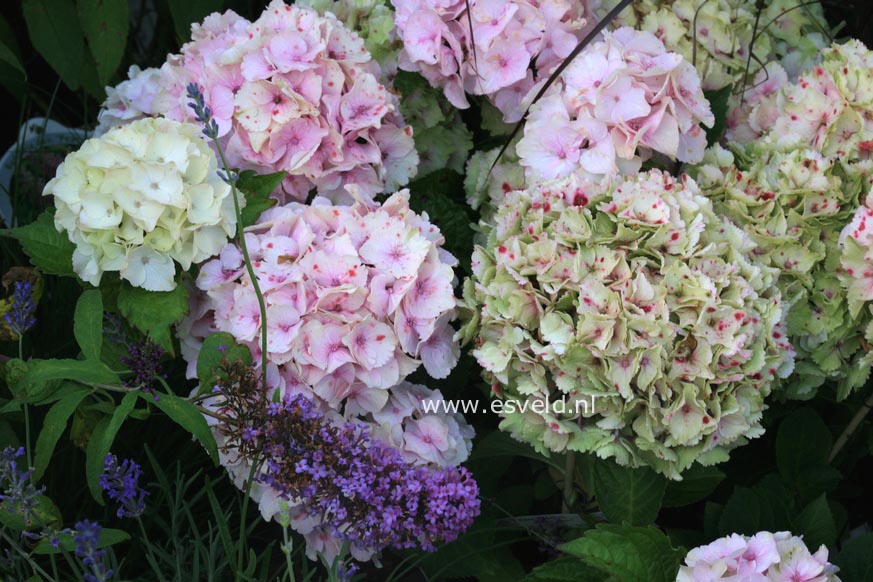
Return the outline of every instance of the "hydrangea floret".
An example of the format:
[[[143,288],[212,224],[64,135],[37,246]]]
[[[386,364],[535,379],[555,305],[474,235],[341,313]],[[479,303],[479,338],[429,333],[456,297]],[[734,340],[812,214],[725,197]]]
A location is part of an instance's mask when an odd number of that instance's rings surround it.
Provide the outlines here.
[[[488,242],[473,252],[473,276],[465,282],[464,295],[469,320],[459,335],[474,342],[473,352],[496,396],[504,400],[502,429],[542,451],[582,451],[616,459],[621,465],[647,465],[674,479],[696,461],[707,464],[726,460],[728,451],[763,433],[760,422],[772,381],[791,372],[794,353],[784,334],[782,297],[775,286],[776,270],[752,261],[755,245],[740,229],[716,215],[694,181],[653,170],[624,179],[590,180],[575,176],[508,194],[489,224],[483,224]]]
[[[395,25],[403,46],[399,59],[399,69],[420,73],[432,86],[441,88],[447,98],[455,107],[463,109],[470,107],[466,94],[483,95],[502,112],[506,121],[512,122],[520,119],[523,112],[522,101],[534,85],[548,77],[551,70],[570,54],[582,37],[582,30],[586,23],[581,2],[551,2],[544,4],[523,0],[391,0],[395,8]]]
[[[828,549],[823,545],[813,554],[800,537],[794,536],[789,532],[772,533],[763,531],[751,536],[733,534],[717,540],[707,545],[694,548],[687,554],[684,565],[680,569],[676,582],[710,582],[718,580],[746,580],[750,582],[840,582],[840,578],[836,575],[839,569],[828,561]]]
[[[388,399],[388,389],[402,381],[423,363],[430,377],[446,378],[460,356],[450,323],[454,319],[456,302],[453,290],[455,258],[442,248],[444,239],[438,228],[409,208],[407,191],[400,191],[375,209],[361,202],[353,206],[336,206],[317,198],[311,206],[295,203],[267,210],[260,223],[246,230],[245,236],[254,269],[266,303],[268,333],[267,354],[270,369],[280,386],[306,385],[334,408],[344,406],[371,412],[379,410]],[[221,252],[220,257],[203,265],[196,282],[199,292],[180,334],[184,356],[190,363],[189,374],[193,377],[201,340],[212,331],[230,332],[238,343],[250,347],[256,360],[260,358],[258,340],[261,330],[259,308],[238,247],[231,242]]]
[[[741,82],[747,77],[747,68],[753,76],[763,63],[781,60],[795,75],[805,67],[814,63],[819,49],[826,44],[827,27],[819,2],[809,2],[800,7],[792,0],[774,0],[763,3],[759,17],[759,2],[752,0],[638,0],[619,14],[616,24],[630,26],[656,35],[672,51],[680,54],[689,62],[694,64],[699,72],[706,90],[718,90]],[[612,8],[615,3],[601,0],[588,0],[586,15],[593,14],[589,21],[596,22]],[[755,57],[750,60],[750,46]]]
[[[584,50],[567,68],[561,77],[531,109],[517,151],[529,183],[561,178],[578,171],[607,176],[638,171],[642,161],[656,152],[684,162],[701,161],[706,145],[706,136],[701,124],[711,127],[715,121],[708,102],[703,94],[697,72],[681,55],[669,52],[654,35],[624,27],[612,33],[605,32],[602,39]]]
[[[231,11],[213,14],[192,27],[192,41],[183,46],[179,55],[171,55],[161,69],[132,70],[133,77],[112,90],[100,116],[102,129],[131,118],[160,115],[180,121],[192,121],[193,115],[187,105],[186,86],[193,81],[200,84],[219,130],[230,166],[267,173],[284,171],[289,174],[275,195],[281,200],[304,200],[313,188],[324,196],[349,201],[345,186],[357,185],[360,196],[368,198],[406,183],[415,172],[417,158],[410,128],[403,121],[397,107],[397,99],[379,82],[380,70],[359,36],[345,27],[333,14],[320,15],[311,8],[287,5],[281,0],[273,0],[258,20],[250,22]]]
[[[46,185],[43,195],[53,195],[56,208],[55,226],[66,233],[76,247],[73,257],[73,268],[80,279],[98,286],[104,272],[117,272],[134,286],[151,291],[168,291],[175,288],[176,263],[184,270],[217,254],[237,230],[230,187],[218,176],[216,157],[201,137],[199,126],[165,119],[140,119],[112,130],[100,137],[87,140],[79,150],[67,156],[53,179]]]

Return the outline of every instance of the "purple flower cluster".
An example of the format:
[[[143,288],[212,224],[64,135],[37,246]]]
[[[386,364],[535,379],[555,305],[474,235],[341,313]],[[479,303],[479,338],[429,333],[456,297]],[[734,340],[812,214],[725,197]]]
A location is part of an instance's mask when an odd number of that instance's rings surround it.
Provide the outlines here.
[[[45,488],[36,488],[31,481],[32,470],[22,470],[19,466],[18,459],[24,455],[25,451],[23,447],[16,449],[8,447],[0,451],[0,501],[5,505],[4,509],[20,515],[26,523],[30,524],[30,513],[36,507],[38,498],[43,492]]]
[[[33,296],[33,284],[27,281],[16,281],[14,286],[11,309],[4,317],[5,321],[14,332],[20,336],[29,330],[37,321],[34,315],[36,310],[36,307]]]
[[[133,461],[127,458],[120,465],[116,456],[111,454],[104,459],[104,470],[99,479],[99,484],[109,497],[118,503],[117,517],[138,517],[145,511],[145,503],[144,499],[149,493],[139,486],[139,482],[142,472],[141,467]]]
[[[81,560],[83,565],[89,570],[84,573],[84,582],[106,582],[112,579],[113,573],[112,569],[107,569],[103,561],[106,554],[105,550],[99,548],[99,536],[102,529],[98,524],[83,519],[75,525],[76,532],[74,536],[75,554]]]
[[[166,378],[166,374],[162,371],[161,360],[165,352],[160,346],[146,339],[147,340],[132,342],[128,348],[128,355],[121,357],[121,362],[130,369],[131,375],[122,382],[127,387],[134,388],[138,387],[146,392],[154,392],[154,382],[156,377]]]
[[[398,450],[372,438],[367,427],[349,422],[337,427],[326,420],[303,395],[298,395],[282,403],[270,404],[261,434],[265,465],[262,481],[280,492],[287,499],[303,500],[307,512],[322,519],[334,537],[347,541],[359,548],[378,549],[389,547],[400,549],[419,546],[433,551],[435,542],[453,540],[471,524],[480,511],[477,484],[466,469],[450,467],[439,469],[409,465]]]

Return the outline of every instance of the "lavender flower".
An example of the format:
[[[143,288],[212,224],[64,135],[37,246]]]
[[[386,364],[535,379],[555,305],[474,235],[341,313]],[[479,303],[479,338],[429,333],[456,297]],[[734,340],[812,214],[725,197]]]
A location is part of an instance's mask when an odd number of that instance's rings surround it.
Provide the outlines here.
[[[5,321],[14,332],[20,336],[29,330],[37,321],[34,316],[36,308],[33,298],[33,284],[27,281],[16,281],[14,286],[11,309],[4,317]]]
[[[134,388],[138,387],[147,392],[154,392],[154,382],[156,377],[166,378],[166,374],[162,372],[161,359],[165,353],[163,349],[149,340],[130,343],[128,355],[121,357],[121,361],[133,374],[122,382],[127,387]]]
[[[131,459],[126,459],[119,465],[117,457],[111,454],[104,459],[104,470],[99,479],[100,485],[110,498],[119,504],[116,515],[120,517],[137,517],[142,514],[145,509],[144,497],[150,494],[139,486],[139,482],[142,472],[141,467]]]
[[[23,470],[19,468],[18,459],[24,455],[25,451],[23,447],[16,449],[7,446],[0,454],[0,502],[5,503],[5,509],[21,515],[25,522],[30,524],[31,511],[37,506],[39,496],[44,492],[45,488],[36,488],[31,481],[32,470]]]
[[[204,124],[203,134],[208,138],[217,140],[218,136],[218,128],[217,123],[212,117],[212,111],[205,103],[205,98],[200,87],[197,83],[191,83],[186,86],[188,98],[193,100],[187,104],[194,111],[196,120]]]
[[[112,569],[107,569],[103,561],[106,554],[105,550],[98,548],[99,535],[103,528],[97,524],[83,519],[75,525],[76,534],[74,538],[75,548],[75,555],[81,559],[82,563],[89,571],[84,573],[84,582],[106,582],[112,579],[113,573]]]
[[[371,437],[366,427],[351,423],[335,426],[325,419],[304,396],[298,395],[282,403],[270,403],[262,431],[262,448],[265,458],[265,473],[259,479],[279,491],[285,499],[303,500],[307,511],[323,520],[332,535],[363,549],[410,548],[419,546],[433,551],[435,542],[453,540],[473,522],[480,509],[477,486],[467,469],[415,467],[406,462],[399,451]]]

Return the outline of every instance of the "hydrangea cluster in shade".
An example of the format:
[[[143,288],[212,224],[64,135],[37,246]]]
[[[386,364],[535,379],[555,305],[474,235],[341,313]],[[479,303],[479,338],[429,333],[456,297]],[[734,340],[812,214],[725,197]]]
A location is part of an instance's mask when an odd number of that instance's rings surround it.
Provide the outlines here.
[[[444,238],[437,227],[408,208],[408,191],[401,191],[376,208],[360,203],[353,206],[335,206],[320,198],[311,205],[293,203],[266,211],[258,224],[246,231],[246,242],[266,304],[269,372],[279,387],[304,385],[334,408],[374,412],[380,410],[389,397],[388,390],[421,365],[435,378],[446,378],[460,356],[450,323],[455,316],[453,257],[442,248]],[[180,329],[183,354],[189,363],[189,375],[193,377],[202,338],[214,331],[230,332],[238,343],[249,347],[259,361],[260,310],[238,247],[231,242],[218,257],[200,267],[191,313]]]
[[[711,582],[719,580],[742,580],[746,582],[841,582],[837,574],[838,568],[828,562],[828,550],[823,544],[813,555],[800,537],[792,536],[790,532],[759,532],[753,536],[731,535],[717,540],[707,545],[692,549],[688,554],[677,578],[677,582]]]
[[[856,352],[856,359],[849,364],[862,375],[855,384],[861,385],[873,366],[873,352],[868,346],[873,345],[873,282],[873,193],[867,195],[865,204],[857,209],[850,222],[840,234],[840,266],[837,270],[837,275],[846,292],[846,296],[850,317],[855,319],[857,335],[852,338],[857,342],[853,347]],[[860,337],[863,332],[863,343]]]
[[[43,195],[53,195],[56,207],[55,224],[76,246],[73,256],[73,268],[81,279],[98,286],[104,272],[117,272],[134,286],[151,291],[168,291],[175,288],[176,262],[184,270],[218,253],[237,229],[230,187],[218,177],[216,157],[204,141],[197,126],[156,118],[139,120],[111,130],[101,137],[87,140],[79,150],[67,156],[56,175],[46,186]]]
[[[780,59],[795,75],[808,65],[814,62],[819,49],[826,44],[826,24],[819,2],[810,2],[801,7],[793,0],[773,0],[764,3],[756,29],[755,25],[759,3],[755,0],[638,0],[619,14],[615,25],[626,25],[655,34],[671,51],[679,53],[689,62],[695,63],[706,90],[717,90],[743,81],[746,77],[747,67],[753,77],[761,64]],[[589,19],[594,22],[602,18],[616,3],[600,0],[587,0],[588,11],[596,16]],[[749,49],[756,30],[753,52],[756,58],[749,61]]]
[[[397,109],[397,99],[379,82],[379,66],[371,57],[362,40],[328,12],[323,17],[310,8],[286,5],[282,0],[273,0],[256,22],[250,22],[231,11],[212,15],[192,27],[192,41],[183,46],[179,55],[171,55],[161,69],[131,70],[131,78],[112,90],[101,114],[101,128],[144,115],[160,115],[185,122],[194,118],[187,105],[186,86],[193,81],[202,86],[206,105],[210,108],[224,142],[229,165],[264,173],[284,171],[289,174],[275,195],[280,199],[304,200],[313,188],[326,197],[347,200],[346,186],[354,185],[365,198],[406,183],[415,172],[417,158],[410,128],[405,125]]]
[[[285,402],[270,404],[261,434],[266,467],[261,480],[281,493],[285,500],[303,500],[303,507],[311,517],[323,519],[332,538],[352,542],[359,550],[370,551],[390,547],[400,549],[420,546],[432,551],[436,542],[453,540],[470,525],[479,512],[478,487],[467,470],[452,468],[433,469],[407,463],[398,450],[372,438],[365,426],[352,423],[335,426],[325,420],[304,395],[298,395]]]
[[[531,109],[517,151],[529,183],[561,178],[578,171],[607,176],[639,170],[641,160],[657,153],[685,162],[701,161],[706,144],[706,135],[700,124],[711,127],[715,120],[702,90],[697,72],[681,55],[667,51],[662,43],[654,35],[624,27],[612,33],[605,32],[601,40],[588,47],[572,61],[560,78]]]
[[[74,545],[75,543],[74,553],[82,562],[86,569],[83,575],[85,582],[107,582],[112,579],[114,572],[106,567],[104,560],[107,552],[99,547],[99,538],[102,528],[99,524],[87,520],[83,520],[75,524]]]
[[[513,402],[514,410],[506,406],[500,428],[542,450],[591,452],[626,465],[648,465],[673,479],[696,461],[709,464],[726,460],[728,451],[763,433],[760,421],[772,380],[790,374],[794,354],[785,337],[782,299],[774,284],[776,270],[753,262],[754,243],[741,230],[717,216],[694,182],[654,170],[623,179],[589,180],[576,176],[508,194],[489,224],[484,224],[488,242],[473,251],[473,276],[464,283],[464,298],[470,319],[460,335],[475,342],[473,352],[497,397]],[[586,400],[587,409],[573,403]]]
[[[441,89],[454,106],[463,109],[470,106],[465,93],[485,96],[503,113],[505,121],[518,121],[523,113],[522,100],[536,83],[547,78],[551,70],[569,55],[581,38],[581,30],[586,25],[581,2],[512,0],[391,0],[396,10],[395,23],[403,48],[399,57],[399,69],[420,73],[433,86]]]
[[[750,94],[746,111],[734,113],[733,138],[742,142],[732,144],[733,154],[717,147],[707,153],[704,163],[689,170],[715,204],[716,211],[727,215],[757,242],[759,259],[783,271],[778,284],[791,307],[787,330],[799,356],[795,378],[785,386],[790,396],[808,398],[828,379],[838,381],[837,397],[842,398],[865,382],[871,367],[863,334],[870,321],[869,311],[858,303],[856,278],[840,271],[841,251],[838,239],[856,212],[863,218],[863,202],[873,183],[873,54],[857,41],[824,49],[822,61],[792,84],[774,68],[773,86]],[[863,255],[850,243],[847,251],[856,267],[843,266],[863,275]]]
[[[822,155],[814,149],[806,146],[781,148],[752,146],[735,150],[737,155],[716,146],[707,152],[703,164],[689,169],[719,213],[734,221],[756,244],[755,259],[780,271],[778,285],[788,308],[787,331],[798,355],[795,373],[783,386],[791,397],[807,398],[814,394],[815,389],[829,379],[838,380],[840,399],[864,383],[871,366],[862,363],[862,329],[857,320],[858,304],[850,312],[845,286],[839,281],[838,268],[840,260],[839,235],[869,188],[868,180],[839,160]]]
[[[118,508],[116,513],[118,517],[136,517],[142,515],[145,509],[145,497],[150,494],[138,484],[142,473],[141,467],[131,459],[125,459],[119,464],[116,455],[108,454],[104,460],[104,468],[99,478],[99,483],[101,487],[111,499],[117,503]]]
[[[422,402],[441,400],[441,395],[422,386],[404,384],[392,390],[392,399],[374,415],[343,417],[310,392],[271,389],[265,400],[259,379],[250,367],[234,364],[225,366],[216,395],[203,403],[231,421],[220,421],[212,417],[206,417],[219,445],[220,460],[241,489],[250,473],[252,459],[257,452],[265,449],[276,454],[266,456],[267,464],[259,470],[250,492],[264,518],[286,523],[305,537],[308,555],[314,559],[317,553],[331,560],[340,553],[344,541],[354,541],[351,551],[356,560],[365,561],[384,546],[394,544],[414,530],[423,531],[415,509],[410,507],[404,518],[406,531],[395,522],[391,540],[370,539],[365,544],[362,531],[351,532],[335,514],[315,511],[328,503],[341,504],[348,509],[352,503],[360,515],[373,517],[376,503],[392,503],[391,494],[401,498],[423,483],[423,492],[437,504],[447,496],[455,496],[456,503],[441,517],[434,516],[436,527],[418,541],[425,545],[461,531],[478,510],[474,484],[465,471],[452,468],[466,459],[471,447],[472,430],[459,415],[423,411]],[[322,463],[337,456],[348,461],[337,462],[330,471],[343,471],[353,467],[348,460],[364,463],[370,454],[365,447],[373,447],[374,463],[387,460],[402,474],[407,483],[394,492],[394,480],[387,486],[390,494],[381,501],[360,498],[361,504],[342,496],[333,498],[338,480],[316,480],[302,474],[312,469],[304,460]],[[304,478],[315,487],[315,495],[298,498],[292,487],[302,487]],[[361,437],[352,445],[342,435]],[[382,465],[371,465],[367,470],[375,475]],[[307,500],[318,501],[318,505],[307,505]],[[382,510],[397,511],[396,505]],[[389,427],[385,423],[397,423],[398,427]],[[364,448],[349,450],[351,445]],[[467,510],[469,517],[460,517]]]
[[[30,522],[31,512],[37,507],[38,497],[45,491],[44,487],[36,488],[31,479],[32,470],[20,468],[20,460],[25,454],[24,447],[15,448],[8,447],[0,451],[0,501],[4,510],[20,515],[26,523]]]
[[[32,283],[28,281],[15,281],[13,288],[10,310],[4,315],[4,320],[9,327],[17,336],[21,336],[36,324],[36,305],[34,299],[34,287]]]

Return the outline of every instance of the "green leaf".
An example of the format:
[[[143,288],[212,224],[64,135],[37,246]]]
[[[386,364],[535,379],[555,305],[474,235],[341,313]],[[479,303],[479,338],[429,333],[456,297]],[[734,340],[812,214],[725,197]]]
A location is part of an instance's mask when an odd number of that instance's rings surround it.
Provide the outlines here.
[[[72,263],[72,257],[75,246],[69,240],[65,234],[58,232],[54,225],[53,210],[46,210],[33,223],[7,231],[8,235],[18,240],[26,254],[30,257],[31,263],[47,274],[63,276],[75,276]]]
[[[240,173],[240,177],[236,185],[239,190],[245,197],[245,206],[241,211],[242,222],[239,228],[242,229],[256,223],[262,213],[275,205],[277,200],[269,197],[280,185],[283,179],[287,176],[287,172],[279,172],[268,174],[259,174],[251,170],[246,170]]]
[[[497,457],[524,457],[536,460],[551,466],[563,473],[564,469],[564,455],[553,454],[548,457],[540,454],[529,445],[516,440],[506,433],[501,431],[495,431],[483,438],[474,449],[470,458],[471,462]]]
[[[663,501],[663,507],[679,507],[689,505],[707,498],[725,478],[725,474],[716,467],[695,464],[682,474],[682,481],[672,481],[668,483]]]
[[[74,334],[82,352],[88,360],[100,361],[103,338],[103,309],[101,292],[95,288],[84,292],[80,297],[76,305],[74,316]]]
[[[77,14],[73,0],[24,0],[21,4],[30,39],[34,47],[45,59],[72,90],[77,90],[80,85],[82,63],[85,55],[84,36],[80,27]]]
[[[186,40],[190,38],[191,23],[202,21],[204,17],[214,12],[220,11],[224,4],[224,0],[167,0],[174,23],[175,29],[179,39]]]
[[[611,460],[597,460],[594,469],[594,490],[597,501],[602,511],[610,522],[631,525],[647,525],[653,523],[659,512],[667,483],[665,478],[646,467],[637,468],[623,467]]]
[[[588,566],[578,558],[563,556],[537,567],[524,578],[522,582],[605,582],[601,572]]]
[[[223,362],[243,361],[246,365],[252,363],[251,351],[247,347],[237,344],[233,336],[226,332],[218,332],[209,335],[202,344],[197,361],[197,375],[201,385],[201,393],[211,390],[216,383],[217,376],[216,369]]]
[[[477,222],[472,210],[465,202],[462,176],[452,170],[444,169],[430,174],[409,184],[410,195],[410,208],[419,213],[426,212],[431,222],[438,226],[446,241],[445,248],[457,258],[465,270],[470,271],[470,258],[472,254],[474,232],[472,225]]]
[[[783,486],[775,473],[764,477],[760,483],[753,487],[736,487],[720,515],[718,521],[718,534],[722,536],[734,533],[752,535],[762,530],[775,531],[791,529],[791,513],[787,503],[791,492]]]
[[[101,457],[101,451],[103,442],[103,438],[110,421],[108,416],[100,419],[94,427],[88,442],[86,450],[86,479],[93,498],[100,504],[103,505],[102,490],[99,483],[99,478],[104,468],[104,461],[105,455]]]
[[[838,556],[832,562],[841,568],[838,574],[844,582],[873,582],[873,545],[873,533],[866,534],[851,540],[846,543]]]
[[[59,438],[67,426],[70,417],[89,393],[88,389],[76,388],[54,404],[46,415],[35,446],[33,478],[35,482],[41,478],[48,466]]]
[[[803,535],[805,544],[814,551],[821,545],[832,547],[837,541],[837,529],[835,521],[828,504],[827,497],[823,494],[805,507],[796,520],[795,534]]]
[[[100,83],[106,85],[120,64],[125,51],[129,25],[129,9],[127,0],[78,0],[78,15],[90,52],[94,59]]]
[[[161,393],[156,401],[151,394],[138,392],[139,395],[162,411],[172,420],[193,435],[196,440],[200,442],[216,465],[218,464],[218,450],[214,437],[202,413],[191,403],[170,393]]]
[[[26,522],[21,514],[8,508],[6,502],[0,503],[0,525],[3,525],[15,531],[20,531],[37,527],[46,527],[54,530],[62,525],[62,517],[57,507],[51,499],[45,495],[41,495],[36,498],[36,504],[30,512],[30,523]]]
[[[32,552],[39,555],[49,555],[60,554],[64,552],[73,552],[76,546],[73,533],[61,533],[56,537],[60,543],[59,549],[52,546],[49,538],[42,538]],[[108,528],[103,528],[99,534],[97,544],[98,549],[109,547],[126,541],[130,539],[130,535],[121,530]]]
[[[138,287],[134,287],[124,281],[119,292],[118,299],[118,306],[121,313],[131,325],[149,336],[153,342],[161,346],[169,353],[173,354],[173,346],[170,326],[178,322],[186,315],[188,308],[188,293],[184,285],[177,285],[173,291],[165,292],[152,292]]]
[[[119,377],[101,362],[66,359],[53,359],[51,360],[31,360],[28,364],[28,370],[20,381],[23,386],[33,385],[52,380],[71,380],[89,383],[115,384],[119,382]]]
[[[727,122],[728,102],[732,90],[732,86],[728,86],[721,89],[713,91],[704,91],[704,95],[710,103],[710,107],[714,115],[715,121],[712,128],[706,128],[707,145],[711,146],[719,140],[725,131]]]
[[[795,483],[806,468],[827,464],[828,458],[833,442],[830,431],[817,413],[810,408],[802,408],[792,413],[784,419],[778,429],[776,443],[776,456],[777,466],[781,475],[790,483]]]
[[[831,492],[839,486],[842,478],[840,471],[830,466],[818,465],[820,466],[807,467],[799,474],[795,484],[797,490],[804,501],[815,499],[819,494]]]
[[[563,545],[558,549],[580,558],[589,564],[622,581],[633,582],[675,582],[681,561],[686,553],[683,549],[675,549],[666,535],[652,527],[635,527],[601,524],[589,531],[582,537]]]

